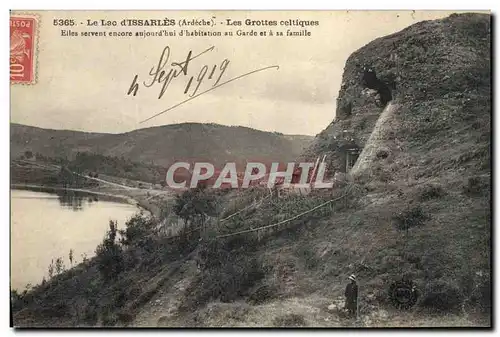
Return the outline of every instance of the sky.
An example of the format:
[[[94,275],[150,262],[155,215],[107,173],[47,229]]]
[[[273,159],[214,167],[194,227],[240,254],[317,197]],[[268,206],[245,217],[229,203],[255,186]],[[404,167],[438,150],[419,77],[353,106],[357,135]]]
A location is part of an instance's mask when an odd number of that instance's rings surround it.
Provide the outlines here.
[[[154,126],[187,122],[211,123],[245,126],[261,130],[293,134],[315,135],[325,128],[335,117],[335,105],[345,63],[350,54],[375,39],[401,30],[419,21],[445,17],[454,12],[434,11],[253,11],[199,12],[95,11],[35,12],[39,17],[38,41],[36,51],[36,64],[37,82],[32,85],[11,84],[11,122],[46,128],[99,132],[118,133]],[[53,25],[53,19],[74,19],[78,26],[70,28],[73,32],[104,31],[108,34],[113,31],[143,31],[145,27],[122,27],[118,24],[125,18],[136,19],[207,19],[214,18],[215,26],[202,29],[223,31],[231,29],[235,34],[231,37],[194,37],[178,36],[182,29],[199,30],[192,27],[147,28],[152,31],[176,30],[177,37],[73,37],[61,35],[61,27]],[[277,26],[244,26],[244,20],[310,20],[319,22],[319,26],[305,27],[312,35],[307,37],[236,36],[236,30],[251,31],[300,31],[305,28]],[[180,73],[167,87],[161,98],[162,82],[148,86],[152,81],[161,56],[167,46],[171,54],[163,70],[173,69]],[[191,49],[193,56],[214,47],[189,62],[185,75],[179,66],[171,66],[171,62],[183,62]],[[117,20],[118,27],[87,26],[87,21]],[[214,88],[219,77],[218,85],[249,72],[273,66],[280,66],[259,71]],[[243,25],[229,27],[222,24],[227,19],[243,21]],[[137,74],[138,88],[136,95],[127,94]],[[158,113],[187,100],[191,100],[149,120],[145,120]],[[195,94],[195,88],[202,69],[208,69]],[[184,93],[191,77],[194,77],[188,90]],[[216,69],[212,78],[208,78],[212,69]],[[209,89],[206,93],[190,98]]]

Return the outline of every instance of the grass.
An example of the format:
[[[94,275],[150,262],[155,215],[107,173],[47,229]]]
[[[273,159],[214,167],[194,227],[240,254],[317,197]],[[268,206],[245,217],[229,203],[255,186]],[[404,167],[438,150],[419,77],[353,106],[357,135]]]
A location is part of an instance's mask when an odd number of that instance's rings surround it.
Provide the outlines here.
[[[273,321],[274,326],[279,327],[298,327],[305,326],[306,322],[303,316],[299,314],[289,313],[291,314],[287,314],[280,316],[276,317]]]

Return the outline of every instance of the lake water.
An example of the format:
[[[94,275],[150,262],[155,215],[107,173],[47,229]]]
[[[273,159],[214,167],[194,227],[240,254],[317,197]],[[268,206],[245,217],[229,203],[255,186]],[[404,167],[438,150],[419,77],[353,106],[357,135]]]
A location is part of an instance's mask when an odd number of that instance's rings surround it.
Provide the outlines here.
[[[118,220],[118,228],[123,228],[126,221],[140,210],[136,206],[115,201],[103,200],[103,197],[87,194],[79,194],[72,192],[60,192],[56,194],[23,190],[11,190],[11,285],[13,289],[23,290],[29,282],[33,285],[41,282],[43,277],[48,278],[48,266],[59,257],[63,259],[66,267],[70,267],[69,252],[73,250],[73,264],[81,262],[85,253],[88,258],[94,255],[95,248],[102,240],[109,227],[109,220]]]

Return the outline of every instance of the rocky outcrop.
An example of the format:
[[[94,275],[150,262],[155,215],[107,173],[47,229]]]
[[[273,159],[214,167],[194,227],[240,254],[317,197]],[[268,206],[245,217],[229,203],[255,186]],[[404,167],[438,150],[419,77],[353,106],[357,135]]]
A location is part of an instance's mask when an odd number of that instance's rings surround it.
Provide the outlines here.
[[[311,160],[326,153],[330,171],[346,171],[346,150],[353,148],[364,148],[388,100],[398,105],[398,109],[391,118],[398,127],[384,132],[388,145],[384,151],[391,154],[383,159],[382,165],[392,165],[391,170],[401,173],[403,167],[418,165],[419,156],[439,147],[443,143],[429,142],[433,139],[447,139],[452,132],[457,143],[471,134],[465,131],[472,124],[484,124],[484,128],[475,128],[475,132],[480,131],[482,139],[489,137],[491,76],[490,59],[490,15],[470,13],[450,16],[440,20],[420,22],[394,34],[377,39],[356,51],[348,59],[345,65],[341,88],[338,95],[335,120],[317,136],[303,156]],[[482,145],[473,156],[486,156],[487,149]],[[367,74],[367,67],[375,71],[373,75]],[[398,158],[400,151],[404,151],[404,159]]]

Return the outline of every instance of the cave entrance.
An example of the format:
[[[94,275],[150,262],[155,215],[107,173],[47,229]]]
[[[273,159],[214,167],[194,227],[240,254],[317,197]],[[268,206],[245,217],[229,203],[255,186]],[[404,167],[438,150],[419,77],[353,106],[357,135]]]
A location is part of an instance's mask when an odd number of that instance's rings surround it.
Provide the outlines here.
[[[346,169],[345,173],[349,173],[349,172],[355,164],[361,152],[361,149],[357,147],[353,147],[353,148],[346,149],[346,166],[345,164]]]
[[[380,102],[380,106],[384,107],[393,99],[391,90],[389,86],[385,82],[378,78],[374,69],[370,67],[364,66],[363,71],[362,82],[365,87],[376,90],[379,97]]]

